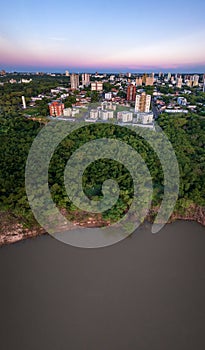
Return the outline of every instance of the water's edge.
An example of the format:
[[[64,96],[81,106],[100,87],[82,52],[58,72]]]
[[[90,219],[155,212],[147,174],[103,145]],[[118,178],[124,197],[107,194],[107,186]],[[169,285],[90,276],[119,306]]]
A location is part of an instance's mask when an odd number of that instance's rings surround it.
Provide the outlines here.
[[[25,228],[23,224],[19,222],[17,217],[14,221],[12,217],[11,223],[7,221],[9,221],[8,213],[4,213],[0,212],[1,223],[0,232],[0,247],[2,246],[16,243],[26,239],[34,238],[40,236],[48,234],[43,228],[36,226],[32,228]],[[197,206],[193,206],[188,208],[185,214],[176,213],[178,212],[173,213],[168,223],[170,224],[178,220],[183,221],[197,222],[197,223],[205,227],[205,208]],[[154,216],[156,215],[158,208],[154,208],[156,209],[151,209],[147,217],[147,221],[151,224],[154,220]],[[95,220],[90,226],[85,222],[80,226],[91,227],[97,226]],[[76,224],[80,224],[77,221]]]

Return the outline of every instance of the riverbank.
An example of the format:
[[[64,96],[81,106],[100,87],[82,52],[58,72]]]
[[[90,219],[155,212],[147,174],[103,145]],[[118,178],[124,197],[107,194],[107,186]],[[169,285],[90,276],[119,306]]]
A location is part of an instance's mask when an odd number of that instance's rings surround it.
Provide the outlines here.
[[[9,212],[0,212],[0,246],[16,243],[23,240],[30,238],[34,238],[42,235],[46,235],[47,233],[44,229],[36,225],[31,228],[26,227],[23,219]],[[183,213],[174,212],[171,217],[168,223],[172,223],[178,220],[193,221],[205,226],[205,208],[196,205],[192,205]],[[73,223],[77,226],[92,228],[93,227],[98,227],[107,226],[111,224],[102,219],[101,215],[95,215],[83,216],[83,214],[76,213]],[[158,208],[153,208],[155,209],[151,209],[147,217],[149,222],[153,222],[155,216],[157,212]],[[64,210],[61,214],[65,214]]]

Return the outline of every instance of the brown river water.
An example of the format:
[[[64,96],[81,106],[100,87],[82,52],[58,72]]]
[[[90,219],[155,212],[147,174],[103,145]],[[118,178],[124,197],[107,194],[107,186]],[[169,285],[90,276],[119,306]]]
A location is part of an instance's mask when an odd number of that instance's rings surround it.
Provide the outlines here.
[[[196,223],[179,221],[165,227],[158,235],[151,235],[150,225],[146,224],[135,232],[132,237],[110,247],[99,249],[81,249],[72,247],[59,242],[49,236],[44,236],[0,248],[0,271],[1,275],[0,298],[0,349],[5,350],[154,350],[205,350],[205,228]]]

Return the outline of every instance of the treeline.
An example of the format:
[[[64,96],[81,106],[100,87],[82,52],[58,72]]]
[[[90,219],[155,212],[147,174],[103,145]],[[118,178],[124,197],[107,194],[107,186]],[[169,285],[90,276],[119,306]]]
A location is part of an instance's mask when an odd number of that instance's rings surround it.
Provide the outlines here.
[[[163,198],[164,184],[164,178],[162,168],[158,157],[148,143],[144,141],[142,137],[138,137],[133,130],[109,124],[91,124],[77,130],[67,137],[56,149],[50,163],[49,172],[49,185],[53,200],[60,208],[66,208],[69,213],[74,213],[78,210],[68,198],[64,184],[64,172],[66,164],[71,154],[86,142],[101,138],[116,139],[128,144],[140,154],[149,169],[153,182],[153,190],[152,206],[158,206]],[[10,211],[24,218],[30,226],[35,222],[28,202],[25,189],[25,165],[31,144],[42,127],[39,123],[28,120],[21,116],[0,116],[0,209]],[[180,170],[180,190],[176,210],[183,212],[190,204],[194,203],[205,207],[205,118],[194,115],[190,115],[183,117],[160,115],[158,122],[170,140],[177,156]],[[102,199],[102,184],[108,179],[114,179],[118,183],[120,190],[119,200],[113,208],[103,213],[104,219],[114,221],[122,217],[132,203],[134,190],[132,177],[124,165],[109,159],[102,159],[91,164],[83,174],[83,186],[85,194],[91,199],[96,200]]]

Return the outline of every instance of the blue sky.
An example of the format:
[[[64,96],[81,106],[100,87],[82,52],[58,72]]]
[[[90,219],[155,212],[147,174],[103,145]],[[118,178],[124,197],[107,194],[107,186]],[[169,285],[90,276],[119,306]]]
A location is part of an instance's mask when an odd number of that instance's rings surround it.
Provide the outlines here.
[[[200,0],[190,1],[181,0],[163,1],[113,0],[63,1],[46,0],[42,1],[9,0],[1,2],[0,43],[0,68],[5,68],[11,70],[34,70],[39,69],[46,70],[95,71],[156,71],[160,70],[181,71],[205,71],[205,23],[204,19],[205,3]]]

